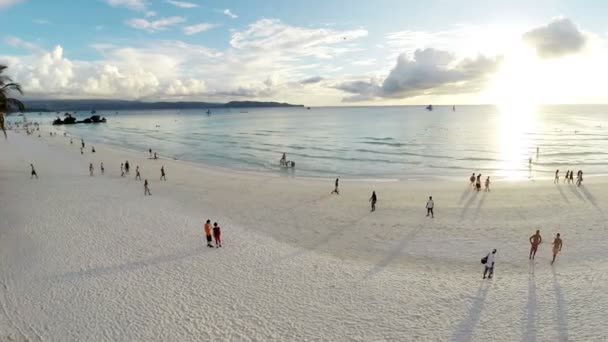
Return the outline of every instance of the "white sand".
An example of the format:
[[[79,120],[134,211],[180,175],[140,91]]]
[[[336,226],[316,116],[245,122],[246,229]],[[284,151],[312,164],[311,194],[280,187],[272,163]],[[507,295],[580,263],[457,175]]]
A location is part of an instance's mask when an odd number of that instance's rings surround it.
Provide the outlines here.
[[[248,174],[209,169],[168,160],[147,160],[147,151],[140,154],[96,146],[97,153],[80,156],[79,141],[43,134],[42,138],[13,133],[0,142],[0,340],[47,341],[284,341],[288,340],[363,341],[604,341],[608,333],[604,318],[608,305],[608,266],[606,222],[608,179],[587,177],[584,187],[553,185],[551,180],[496,183],[490,193],[469,192],[465,182],[341,182],[341,196],[330,195],[334,180],[311,180]],[[203,221],[208,218],[221,224],[225,243],[222,249],[205,248]],[[482,282],[480,258],[492,248],[499,249],[494,280]],[[528,263],[528,238],[538,226],[544,238],[535,262]],[[554,267],[549,266],[552,236],[561,231],[565,247]],[[136,164],[142,168],[142,177],[150,179],[151,197],[143,197],[143,183],[134,180]],[[425,218],[425,203],[429,194],[436,200],[435,219]],[[379,198],[377,213],[369,213],[368,198],[374,188]],[[132,170],[128,178],[120,178],[120,162],[128,159]],[[40,179],[29,180],[29,163],[35,163]],[[166,167],[168,182],[159,182],[161,164]],[[106,175],[99,175],[99,161],[105,162]],[[96,175],[89,177],[89,161],[94,163]]]

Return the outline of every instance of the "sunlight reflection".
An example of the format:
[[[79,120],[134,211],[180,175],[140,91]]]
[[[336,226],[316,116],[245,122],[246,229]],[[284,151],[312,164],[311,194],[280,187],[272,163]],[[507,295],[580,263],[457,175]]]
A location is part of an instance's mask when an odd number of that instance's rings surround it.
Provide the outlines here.
[[[517,104],[499,106],[500,116],[497,140],[499,147],[499,165],[497,175],[502,178],[513,179],[528,177],[530,172],[534,170],[534,164],[536,157],[536,147],[530,134],[534,129],[536,120],[537,108],[534,104],[530,104],[519,103]],[[532,170],[529,170],[528,160],[531,157],[533,162]]]

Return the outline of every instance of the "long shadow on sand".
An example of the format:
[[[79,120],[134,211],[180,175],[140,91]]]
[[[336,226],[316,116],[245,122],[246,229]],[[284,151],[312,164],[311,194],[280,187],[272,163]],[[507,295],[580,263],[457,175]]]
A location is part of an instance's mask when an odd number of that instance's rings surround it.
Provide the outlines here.
[[[460,197],[458,203],[458,205],[462,204],[465,199],[467,199],[473,192],[471,189],[471,187],[467,187],[463,192]]]
[[[461,322],[451,337],[451,341],[458,342],[467,341],[471,341],[477,325],[481,317],[482,312],[485,305],[485,301],[491,285],[486,283],[485,281],[482,281],[476,294],[472,299],[472,303],[468,317]]]
[[[534,262],[532,259],[529,266],[528,295],[527,310],[523,320],[525,323],[525,325],[522,324],[522,342],[536,342],[537,329],[536,325],[537,319],[537,307],[536,288],[536,284],[534,272]]]
[[[567,312],[566,303],[561,287],[557,278],[557,275],[554,267],[552,267],[553,281],[554,290],[556,298],[556,314],[558,333],[559,337],[559,341],[569,341],[568,324]]]
[[[576,187],[571,185],[571,186],[568,187],[570,190],[579,200],[584,201],[584,199],[582,195],[579,192]]]
[[[97,277],[117,273],[123,273],[130,272],[148,267],[169,263],[203,254],[206,249],[211,249],[207,247],[199,247],[191,250],[184,251],[169,255],[164,255],[152,257],[147,259],[130,262],[117,265],[103,266],[86,269],[79,271],[68,272],[54,277],[61,280],[69,280],[93,277]]]
[[[562,198],[563,198],[565,202],[569,204],[570,202],[566,195],[564,193],[561,187],[557,184],[555,186],[556,188],[559,192]]]
[[[347,227],[351,227],[355,225],[362,220],[371,215],[368,211],[366,214],[346,223],[339,226],[333,231],[307,246],[301,246],[295,251],[286,255],[281,256],[278,262],[289,259],[294,258],[307,253],[315,250],[322,246],[327,244],[334,238],[338,236],[344,232]]]
[[[589,202],[599,211],[603,214],[603,211],[599,206],[596,199],[586,187],[586,186],[581,184],[579,188],[581,190],[580,191],[587,200]]]
[[[374,275],[380,272],[390,264],[393,260],[399,256],[404,248],[415,239],[416,235],[425,227],[422,224],[411,231],[399,241],[399,242],[394,248],[390,250],[388,254],[365,275],[364,279],[369,279]]]
[[[485,200],[487,192],[484,191],[482,194],[480,199],[475,209],[474,215],[473,216],[473,220],[477,220],[478,217]]]
[[[464,205],[461,211],[460,218],[460,220],[463,220],[468,210],[477,197],[478,195],[478,191],[472,189],[473,195],[470,196],[467,201]]]

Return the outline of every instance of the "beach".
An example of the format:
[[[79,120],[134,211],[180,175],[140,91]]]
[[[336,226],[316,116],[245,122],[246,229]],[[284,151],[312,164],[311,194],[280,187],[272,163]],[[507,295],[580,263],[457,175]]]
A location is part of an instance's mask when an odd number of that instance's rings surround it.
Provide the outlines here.
[[[462,181],[433,179],[410,181],[342,180],[339,195],[332,195],[333,179],[292,177],[287,175],[239,172],[168,159],[151,160],[146,150],[138,152],[95,143],[96,153],[91,154],[89,144],[81,156],[79,140],[42,133],[42,138],[9,132],[8,140],[0,141],[0,303],[0,340],[23,341],[113,340],[124,341],[441,341],[602,341],[608,334],[602,315],[608,306],[608,266],[606,216],[608,196],[608,177],[586,177],[582,187],[565,184],[554,185],[551,179],[494,181],[489,192],[473,192],[467,183],[471,172],[463,171]],[[202,224],[208,219],[222,226],[223,248],[207,248]],[[495,247],[498,251],[494,279],[483,281],[480,259]],[[544,239],[534,262],[528,261],[529,237],[539,228]],[[555,264],[551,266],[551,242],[556,232],[561,233],[565,245]],[[152,196],[144,197],[143,182],[134,181],[136,165],[140,166],[143,179],[149,179]],[[425,204],[430,195],[435,201],[435,218],[426,217]],[[373,190],[378,194],[377,212],[370,213],[369,198]],[[120,178],[120,164],[128,159],[132,173]],[[40,179],[30,179],[29,164],[33,162]],[[167,181],[159,181],[161,165],[167,171]],[[89,162],[95,166],[95,176],[89,176]],[[99,163],[104,162],[105,175],[100,175]]]

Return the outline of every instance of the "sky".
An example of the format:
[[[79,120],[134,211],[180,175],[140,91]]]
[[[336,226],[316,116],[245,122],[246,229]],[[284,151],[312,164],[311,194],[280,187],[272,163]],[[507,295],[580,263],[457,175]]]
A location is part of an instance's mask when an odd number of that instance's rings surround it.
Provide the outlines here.
[[[288,102],[313,106],[439,104],[479,104],[608,103],[608,40],[608,1],[543,0],[527,1],[460,0],[395,1],[331,0],[279,1],[228,0],[224,1],[200,0],[0,0],[0,19],[3,25],[0,35],[0,63],[9,65],[8,74],[23,86],[26,98],[93,98],[153,101],[210,101],[251,100]]]

